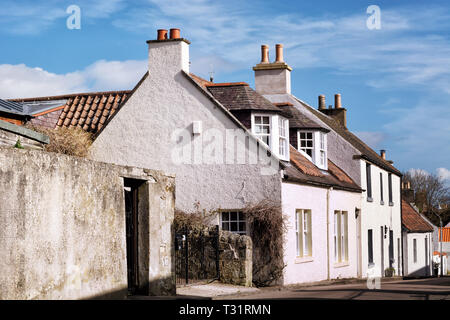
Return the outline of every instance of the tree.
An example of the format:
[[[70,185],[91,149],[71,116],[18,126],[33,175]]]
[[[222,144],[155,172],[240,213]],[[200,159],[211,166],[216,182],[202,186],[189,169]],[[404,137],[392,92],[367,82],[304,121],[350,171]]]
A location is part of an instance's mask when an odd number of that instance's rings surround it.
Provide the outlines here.
[[[431,212],[441,215],[444,223],[448,220],[448,209],[450,205],[450,189],[446,184],[445,180],[435,174],[431,174],[423,170],[410,170],[403,173],[403,182],[410,182],[410,188],[414,190],[415,198],[415,204],[421,212],[426,212],[431,214],[429,216],[433,223],[438,219]]]

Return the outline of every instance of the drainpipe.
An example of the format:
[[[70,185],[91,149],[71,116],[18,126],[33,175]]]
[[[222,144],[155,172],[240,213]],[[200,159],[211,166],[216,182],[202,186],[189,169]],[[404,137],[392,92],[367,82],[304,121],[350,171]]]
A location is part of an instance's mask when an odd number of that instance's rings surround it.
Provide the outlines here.
[[[327,189],[327,210],[326,208],[327,216],[327,280],[330,280],[330,236],[329,232],[330,228],[329,226],[330,222],[330,193],[333,189],[333,187],[329,187],[331,188]]]
[[[443,224],[441,216],[437,214],[431,208],[431,211],[434,215],[438,217],[440,222],[440,228],[438,234],[439,239],[440,239],[439,243],[440,251],[440,275],[442,278],[443,274],[443,261],[442,250],[443,232]]]

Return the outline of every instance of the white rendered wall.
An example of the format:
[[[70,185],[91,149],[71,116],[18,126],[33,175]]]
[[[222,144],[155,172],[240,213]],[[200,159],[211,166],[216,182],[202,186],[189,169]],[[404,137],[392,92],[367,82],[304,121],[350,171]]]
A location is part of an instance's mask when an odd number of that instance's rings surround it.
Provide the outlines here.
[[[328,279],[327,240],[327,189],[291,183],[283,182],[282,187],[282,200],[283,214],[288,218],[288,230],[285,237],[284,259],[286,266],[284,273],[284,285],[290,284],[314,282]],[[356,230],[355,207],[359,206],[360,200],[360,194],[343,191],[330,190],[329,223],[329,256],[330,278],[352,278],[357,276],[357,251]],[[298,258],[296,252],[295,213],[297,209],[311,209],[312,229],[312,257]],[[333,222],[335,210],[348,211],[348,244],[349,256],[348,263],[338,264],[334,262],[334,246],[333,237],[334,231]]]
[[[405,276],[428,276],[432,274],[432,245],[431,241],[432,233],[404,233],[403,236],[404,246]],[[417,260],[418,261],[414,262],[414,247],[413,242],[416,238],[417,248]],[[428,258],[426,259],[425,238],[428,246]]]
[[[361,259],[362,273],[362,277],[367,277],[368,272],[373,276],[384,276],[381,271],[381,237],[380,226],[387,227],[386,238],[383,239],[384,249],[384,269],[389,268],[389,230],[393,230],[394,248],[394,261],[393,266],[395,269],[395,275],[401,275],[401,258],[399,271],[399,261],[398,257],[402,249],[398,250],[398,239],[401,243],[401,210],[400,187],[400,178],[392,173],[392,187],[393,205],[389,205],[388,190],[388,172],[372,164],[371,166],[372,194],[372,202],[367,201],[367,191],[362,194],[361,205],[361,242],[362,254]],[[368,259],[368,229],[373,229],[373,265],[369,266]],[[360,159],[361,175],[361,185],[362,189],[367,190],[366,176],[366,162]],[[383,174],[383,181],[384,205],[380,204],[381,199],[380,190],[380,180],[379,175],[381,171]]]
[[[201,154],[194,154],[198,145],[205,147],[209,141],[203,141],[206,132],[212,130],[225,137],[227,129],[237,129],[237,125],[192,83],[181,71],[186,68],[186,42],[174,42],[152,43],[149,55],[149,75],[104,129],[91,146],[90,157],[98,161],[156,169],[176,175],[176,208],[184,210],[194,210],[196,202],[204,209],[239,209],[250,203],[254,203],[264,199],[269,199],[281,202],[281,179],[278,171],[271,175],[262,175],[261,165],[233,164],[215,163],[206,164]],[[178,129],[185,129],[191,133],[193,121],[202,121],[203,134],[189,137],[196,148],[192,147],[193,161],[189,164],[176,164],[172,158],[173,150],[180,146],[181,142],[172,140],[173,132]],[[225,154],[225,143],[221,151]]]

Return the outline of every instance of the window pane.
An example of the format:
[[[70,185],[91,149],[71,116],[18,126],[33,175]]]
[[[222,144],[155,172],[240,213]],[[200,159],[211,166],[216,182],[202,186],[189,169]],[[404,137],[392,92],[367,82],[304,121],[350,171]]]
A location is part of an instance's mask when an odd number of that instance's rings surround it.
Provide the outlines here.
[[[310,139],[312,139],[312,132],[308,132],[307,134],[307,138]]]
[[[229,223],[227,222],[223,222],[222,225],[222,230],[229,231]]]
[[[239,231],[246,231],[246,226],[245,222],[239,222]]]
[[[222,220],[224,221],[228,221],[229,219],[229,213],[227,212],[223,212],[222,215]]]
[[[262,121],[261,117],[255,117],[255,124],[261,124],[262,122]]]
[[[231,222],[230,225],[230,231],[234,232],[239,230],[237,230],[238,225],[237,222]]]
[[[313,147],[313,142],[311,141],[307,141],[307,147]]]
[[[311,158],[312,156],[312,149],[307,149],[306,152]]]
[[[233,221],[237,221],[237,212],[230,212],[230,220]]]
[[[263,123],[265,124],[269,124],[270,122],[269,117],[263,117]]]

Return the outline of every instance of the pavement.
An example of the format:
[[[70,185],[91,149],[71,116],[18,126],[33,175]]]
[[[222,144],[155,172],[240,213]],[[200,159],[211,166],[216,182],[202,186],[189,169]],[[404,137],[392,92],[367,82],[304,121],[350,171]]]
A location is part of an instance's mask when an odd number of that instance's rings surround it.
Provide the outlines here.
[[[274,300],[288,300],[292,299],[299,300],[321,300],[325,299],[354,300],[450,300],[450,277],[447,276],[442,278],[434,278],[403,280],[393,279],[387,280],[383,279],[380,284],[379,288],[373,289],[368,288],[367,281],[356,281],[351,283],[339,284],[282,287],[276,288],[265,288],[253,293],[243,293],[225,296],[219,296],[213,299],[239,299],[244,300],[248,299],[257,300],[269,299]]]
[[[206,284],[197,284],[181,286],[177,286],[177,296],[182,297],[188,298],[190,296],[202,298],[217,298],[221,296],[231,296],[243,294],[255,294],[259,293],[260,289],[252,287],[248,287],[226,284],[221,283],[215,280],[214,282]]]

